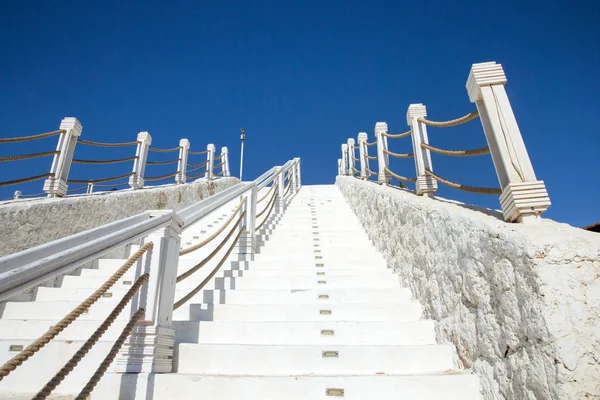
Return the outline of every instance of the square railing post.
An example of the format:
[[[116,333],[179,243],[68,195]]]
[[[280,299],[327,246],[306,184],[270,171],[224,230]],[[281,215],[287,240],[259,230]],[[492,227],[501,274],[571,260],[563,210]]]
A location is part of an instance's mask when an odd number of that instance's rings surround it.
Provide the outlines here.
[[[221,162],[223,163],[222,169],[223,173],[223,177],[230,177],[229,159],[228,156],[228,148],[226,147],[222,147],[221,152],[223,154]]]
[[[383,122],[377,122],[375,126],[375,135],[377,143],[378,174],[378,184],[389,184],[391,180],[391,176],[386,172],[386,169],[389,169],[389,158],[387,154],[385,154],[384,150],[387,150],[387,137],[384,136],[383,133],[387,133],[388,129],[387,123]]]
[[[349,175],[354,177],[355,176],[356,176],[355,172],[357,171],[355,165],[355,148],[354,150],[355,141],[353,138],[349,138],[347,141],[348,155]]]
[[[343,175],[347,175],[349,174],[348,169],[348,146],[347,144],[343,144],[341,145],[342,157],[342,171]]]
[[[284,178],[285,170],[283,170],[283,167],[279,167],[280,172],[277,178],[278,185],[277,189],[278,193],[278,197],[276,201],[277,203],[277,212],[280,214],[284,213],[285,207],[284,195],[285,191]]]
[[[293,159],[296,161],[296,170],[297,182],[296,180],[297,186],[298,191],[301,186],[302,186],[301,171],[301,160],[302,159],[298,158]]]
[[[417,181],[416,182],[416,189],[417,195],[433,196],[437,189],[437,181],[424,171],[427,169],[433,172],[431,157],[429,150],[421,146],[421,143],[428,144],[427,126],[417,119],[427,117],[426,107],[422,104],[411,104],[408,109],[407,114],[407,124],[410,126]]]
[[[470,100],[476,104],[497,175],[502,191],[500,198],[501,207],[506,221],[535,221],[551,204],[544,182],[537,179],[504,86],[507,80],[502,66],[493,62],[473,64],[466,85]]]
[[[213,144],[208,144],[207,147],[207,160],[206,171],[205,176],[207,180],[211,180],[214,179],[214,165],[215,149],[215,145]]]
[[[360,132],[357,138],[359,149],[360,176],[360,178],[364,180],[368,180],[367,172],[368,162],[366,158],[367,152],[367,147],[366,145],[368,137],[367,133],[363,132]]]
[[[177,184],[181,184],[186,183],[187,163],[190,145],[190,141],[187,139],[181,139],[179,143],[180,147],[179,154],[179,158],[177,174],[175,179]]]
[[[78,137],[82,134],[82,124],[75,117],[67,117],[62,120],[59,129],[67,131],[64,134],[60,134],[58,143],[56,149],[59,153],[54,155],[50,171],[52,175],[45,180],[43,187],[43,191],[48,194],[48,197],[63,197],[66,195],[68,186],[68,178]]]
[[[152,136],[147,132],[140,132],[137,137],[138,144],[136,151],[136,158],[134,161],[132,176],[130,176],[129,180],[129,184],[131,188],[136,189],[142,189],[144,186],[144,176],[147,158],[148,156],[149,148],[152,142]]]
[[[339,159],[338,160],[338,176],[339,176],[343,175],[343,171],[342,160],[341,158]]]
[[[151,233],[144,241],[153,243],[153,247],[148,251],[143,264],[136,275],[149,274],[148,283],[142,287],[137,303],[139,307],[145,309],[144,317],[137,324],[127,342],[121,349],[115,366],[116,372],[148,373],[152,372],[163,373],[173,372],[173,355],[175,340],[175,333],[172,323],[176,280],[180,247],[180,236],[183,224],[182,220],[171,210],[150,211],[151,217],[158,217],[167,214],[171,214],[171,223],[167,226]]]

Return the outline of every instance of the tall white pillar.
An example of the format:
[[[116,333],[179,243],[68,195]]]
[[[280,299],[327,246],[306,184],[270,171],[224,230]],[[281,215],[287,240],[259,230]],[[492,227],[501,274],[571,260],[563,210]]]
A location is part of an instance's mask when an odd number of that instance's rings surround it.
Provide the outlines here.
[[[205,176],[207,180],[212,180],[214,177],[214,165],[215,149],[215,145],[213,144],[208,144],[207,147],[207,160],[206,171]]]
[[[190,141],[187,139],[181,139],[179,143],[180,147],[179,156],[178,169],[177,174],[175,179],[177,184],[181,184],[186,183],[187,162],[188,158],[188,154],[190,146]]]
[[[342,144],[341,148],[342,154],[342,174],[345,175],[349,175],[348,168],[348,145],[346,144]]]
[[[360,132],[357,139],[359,148],[359,152],[360,174],[360,178],[364,180],[369,180],[366,168],[368,165],[368,160],[366,159],[367,149],[366,143],[367,143],[368,136],[366,132]]]
[[[81,135],[82,129],[81,123],[75,117],[68,117],[62,119],[59,129],[67,131],[64,134],[60,134],[58,143],[56,149],[59,153],[54,155],[50,173],[55,174],[46,179],[43,186],[43,191],[48,194],[48,197],[62,197],[66,195],[68,186],[67,182],[76,144],[79,136]]]
[[[136,189],[142,189],[144,186],[144,176],[146,164],[149,148],[152,142],[152,136],[147,132],[140,132],[137,137],[138,142],[136,153],[137,158],[134,160],[133,173],[129,180],[129,184],[131,188]]]
[[[228,148],[226,147],[222,147],[221,152],[223,154],[222,159],[223,167],[222,165],[223,177],[230,177],[229,159],[228,156]]]
[[[504,86],[507,80],[502,65],[491,62],[472,64],[472,67],[466,85],[470,101],[476,104],[497,175],[502,191],[500,201],[505,220],[518,222],[536,220],[551,204],[544,182],[537,179]]]
[[[387,123],[383,122],[377,122],[375,126],[375,135],[377,142],[378,173],[378,184],[389,184],[391,180],[391,176],[384,170],[387,168],[389,169],[389,158],[387,154],[385,154],[384,150],[387,150],[387,138],[382,134],[387,133],[388,129]]]
[[[347,140],[348,155],[349,173],[350,176],[355,176],[355,169],[356,169],[354,160],[355,156],[355,148],[354,150],[355,141],[352,137]]]
[[[429,150],[421,147],[421,143],[428,144],[427,128],[425,124],[418,121],[419,117],[427,117],[426,107],[420,103],[410,105],[407,112],[407,124],[410,126],[417,180],[416,183],[416,189],[417,195],[433,196],[437,189],[437,181],[432,177],[426,174],[425,169],[428,169],[433,172],[433,169]]]

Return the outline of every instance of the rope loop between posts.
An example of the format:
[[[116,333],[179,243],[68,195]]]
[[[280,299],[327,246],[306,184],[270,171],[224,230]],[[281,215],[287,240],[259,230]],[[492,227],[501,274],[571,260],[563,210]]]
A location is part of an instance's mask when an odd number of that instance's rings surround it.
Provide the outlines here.
[[[274,202],[278,195],[277,191],[275,191],[271,197],[271,198],[263,210],[259,213],[256,216],[257,219],[263,215],[269,208]]]
[[[447,121],[434,121],[428,120],[423,117],[418,118],[418,121],[426,125],[434,127],[443,128],[457,126],[465,123],[475,119],[479,116],[479,112],[476,110],[462,117],[455,119]]]
[[[172,159],[174,160],[158,161],[147,161],[146,164],[149,165],[163,165],[175,163],[176,163],[182,160],[180,159]]]
[[[0,368],[0,381],[40,350],[87,310],[123,276],[136,261],[147,251],[153,247],[153,243],[150,242],[145,244],[135,253],[107,280],[92,294],[61,320],[50,328],[46,333],[41,336],[14,357],[5,363]]]
[[[4,162],[22,160],[37,158],[51,155],[55,155],[60,153],[60,151],[50,151],[46,152],[42,152],[21,155],[2,157],[0,157],[0,162]]]
[[[370,160],[377,160],[377,156],[370,156],[366,154],[365,153],[365,157]]]
[[[226,229],[233,220],[238,212],[242,207],[246,201],[248,197],[244,197],[242,201],[238,204],[227,221],[210,236],[201,242],[197,244],[187,248],[180,251],[179,255],[181,256],[190,253],[199,249],[209,243],[213,240],[221,233]]]
[[[239,240],[242,234],[246,233],[246,228],[244,227],[238,231],[238,233],[225,254],[221,259],[217,265],[205,279],[195,288],[189,293],[183,297],[174,304],[173,309],[176,310],[196,295],[216,274],[221,267],[225,262],[233,250],[235,246]],[[235,231],[240,222],[238,222],[231,232]],[[228,238],[223,241],[224,244]],[[242,215],[245,215],[245,211]]]
[[[409,129],[409,131],[399,134],[390,134],[386,132],[382,132],[382,135],[388,138],[403,138],[411,135],[411,131]]]
[[[151,146],[148,150],[152,152],[165,153],[177,151],[181,149],[181,147],[178,147],[169,149],[151,148]]]
[[[275,204],[275,199],[277,199],[278,195],[277,191],[276,191],[273,196],[270,203],[270,208],[268,204],[267,206],[268,207],[268,212],[266,216],[260,224],[255,228],[255,232],[258,232],[262,227],[268,220],[274,208]],[[267,208],[265,208],[261,214],[262,215]],[[258,219],[258,214],[257,217]]]
[[[0,138],[0,143],[16,143],[36,140],[45,138],[57,135],[66,133],[66,130],[58,130],[50,132],[34,135],[21,137],[9,138]]]
[[[53,173],[46,173],[48,174],[44,174],[15,180],[7,181],[0,182],[0,187],[15,185],[17,184],[30,182],[33,181],[48,178],[53,177],[56,175]]]
[[[214,157],[215,162],[216,161],[221,159],[224,155],[224,153],[222,153],[219,155]]]
[[[133,157],[128,157],[119,159],[105,160],[90,160],[74,159],[73,158],[72,163],[79,164],[111,164],[125,162],[137,159],[140,157],[136,156],[131,156]]]
[[[268,196],[277,185],[276,183],[273,183],[270,187],[266,194],[263,196],[258,200],[257,199],[257,204],[261,202],[267,198]]]
[[[365,141],[365,145],[369,147],[374,146],[377,144],[377,141],[375,141],[370,143],[366,142]]]
[[[218,164],[213,166],[213,169],[216,169],[222,167],[224,164],[224,162],[222,162]]]
[[[398,175],[391,171],[389,168],[386,167],[384,168],[385,172],[386,172],[400,181],[411,182],[416,182],[417,180],[417,178],[410,178]]]
[[[128,177],[134,175],[133,171],[132,173],[125,174],[120,176],[105,178],[90,180],[68,180],[67,183],[82,184],[93,183],[97,183],[108,182]]]
[[[206,166],[208,162],[206,161],[205,161],[201,163],[187,163],[187,166],[190,167],[204,167]]]
[[[425,143],[421,143],[421,147],[429,150],[435,153],[450,156],[477,156],[491,153],[488,147],[474,149],[468,150],[449,150],[445,149],[437,148]]]
[[[141,143],[140,141],[129,142],[119,143],[105,143],[86,140],[78,138],[77,143],[99,147],[124,147],[137,145]]]
[[[162,180],[167,179],[173,177],[179,173],[177,172],[175,172],[173,173],[160,176],[149,177],[145,177],[144,180],[148,182],[153,182]]]
[[[197,151],[199,152],[192,151],[188,151],[188,154],[191,155],[204,155],[208,153],[208,150],[204,150],[206,151]]]
[[[87,354],[114,322],[136,293],[149,278],[149,274],[146,273],[140,276],[98,328],[94,332],[53,378],[49,380],[47,384],[42,388],[32,400],[45,400],[51,393],[72,371]]]
[[[431,171],[427,169],[425,169],[426,174],[430,176],[439,182],[446,185],[456,189],[473,193],[482,194],[500,195],[502,193],[502,189],[498,188],[493,188],[475,187],[461,184],[450,181],[439,176],[435,174]]]
[[[383,149],[383,152],[388,155],[397,158],[413,158],[414,156],[414,154],[412,153],[408,153],[404,154],[396,153],[386,150],[388,149]]]

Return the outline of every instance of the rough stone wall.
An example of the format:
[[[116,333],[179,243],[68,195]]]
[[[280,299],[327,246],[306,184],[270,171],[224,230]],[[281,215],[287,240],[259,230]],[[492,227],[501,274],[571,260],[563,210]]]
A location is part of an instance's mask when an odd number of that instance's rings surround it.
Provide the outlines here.
[[[203,180],[181,185],[168,185],[140,190],[131,190],[115,192],[107,192],[63,198],[49,198],[34,200],[20,200],[6,202],[0,205],[0,256],[17,252],[54,240],[149,210],[171,209],[178,210],[239,183],[238,178],[223,178],[208,182]]]
[[[436,320],[438,340],[456,345],[459,366],[470,368],[480,376],[485,399],[600,399],[600,240],[600,235],[548,220],[537,226],[505,223],[497,212],[478,210],[445,200],[419,197],[409,191],[387,187],[349,177],[338,177],[336,183],[376,246],[382,253],[401,281],[423,305],[427,316]]]

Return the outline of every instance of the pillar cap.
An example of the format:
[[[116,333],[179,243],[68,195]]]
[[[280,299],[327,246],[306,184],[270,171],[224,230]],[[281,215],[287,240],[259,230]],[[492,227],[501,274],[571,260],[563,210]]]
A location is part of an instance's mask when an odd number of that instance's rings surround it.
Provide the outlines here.
[[[353,138],[349,138],[347,142],[348,146],[354,145],[355,144],[355,140]]]
[[[344,144],[341,145],[341,149],[342,151],[346,151],[348,147],[348,145],[344,143]]]
[[[181,147],[188,148],[188,150],[190,146],[190,142],[189,140],[184,138],[180,140],[179,145]]]
[[[358,135],[357,139],[359,143],[362,141],[366,141],[368,140],[368,136],[366,132],[359,132]]]
[[[62,119],[59,129],[63,130],[67,130],[67,131],[71,130],[71,135],[72,135],[77,137],[81,135],[82,127],[82,125],[78,119],[74,117],[66,117]]]
[[[213,144],[208,144],[207,146],[207,150],[210,151],[214,151],[215,149],[215,145]]]
[[[146,141],[148,145],[151,145],[152,143],[152,138],[148,131],[142,131],[144,132],[139,132],[137,138],[138,141]]]
[[[407,122],[407,123],[410,127],[413,118],[426,117],[427,115],[426,107],[424,104],[420,103],[416,103],[414,104],[410,104],[408,108],[406,116]]]
[[[375,126],[375,132],[377,135],[377,132],[387,132],[388,130],[388,126],[386,122],[377,122]]]
[[[466,88],[471,102],[477,102],[481,97],[481,92],[480,88],[483,86],[488,86],[500,84],[504,85],[507,81],[502,65],[495,62],[485,62],[483,63],[477,63],[472,65],[466,84]]]

